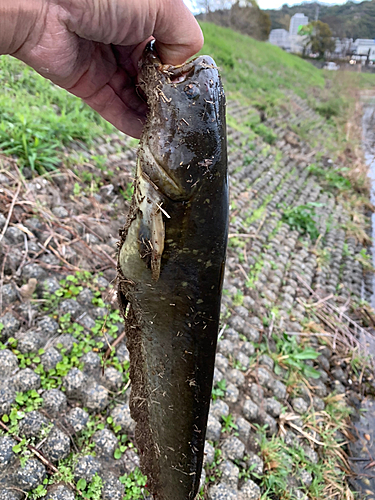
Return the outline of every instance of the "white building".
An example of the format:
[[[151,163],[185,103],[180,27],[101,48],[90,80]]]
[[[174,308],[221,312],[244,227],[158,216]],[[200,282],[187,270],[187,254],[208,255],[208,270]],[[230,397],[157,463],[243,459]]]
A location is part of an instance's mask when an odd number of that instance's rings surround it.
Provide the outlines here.
[[[360,59],[364,61],[366,60],[369,54],[369,60],[375,61],[375,40],[371,39],[356,39],[354,43],[353,43],[351,47],[353,55],[355,59]]]
[[[351,38],[341,38],[343,39],[336,38],[335,41],[335,49],[333,55],[338,58],[343,58],[347,55],[352,51],[353,43],[353,39]]]
[[[298,34],[299,28],[308,24],[308,17],[301,13],[296,13],[291,17],[289,30],[290,36],[297,36]]]
[[[269,36],[269,41],[270,43],[279,47],[287,51],[291,50],[290,49],[290,38],[289,33],[287,30],[283,29],[272,29]]]

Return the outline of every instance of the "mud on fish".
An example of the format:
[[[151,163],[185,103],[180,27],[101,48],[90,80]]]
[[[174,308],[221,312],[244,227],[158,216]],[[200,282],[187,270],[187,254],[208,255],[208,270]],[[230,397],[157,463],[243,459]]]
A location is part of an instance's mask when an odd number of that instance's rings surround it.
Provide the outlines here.
[[[201,473],[206,429],[212,386],[228,228],[228,195],[225,97],[216,65],[210,57],[202,56],[180,67],[163,66],[151,47],[147,47],[141,65],[141,86],[147,98],[150,110],[140,143],[131,209],[121,236],[118,265],[119,277],[119,299],[125,322],[132,386],[130,405],[132,416],[136,422],[136,442],[140,453],[142,470],[148,477],[148,486],[157,500],[179,500],[194,499],[198,492]]]

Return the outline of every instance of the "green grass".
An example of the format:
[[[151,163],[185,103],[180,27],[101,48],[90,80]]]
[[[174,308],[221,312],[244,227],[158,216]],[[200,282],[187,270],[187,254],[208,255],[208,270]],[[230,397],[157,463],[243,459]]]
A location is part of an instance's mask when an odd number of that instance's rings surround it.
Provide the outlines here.
[[[104,136],[114,130],[112,126],[106,122],[95,112],[80,100],[54,85],[21,62],[9,56],[0,56],[0,150],[7,154],[16,155],[20,160],[20,168],[27,166],[39,173],[55,169],[59,166],[62,160],[62,146],[69,144],[72,140],[79,140],[89,144],[96,137]]]
[[[271,107],[285,98],[284,90],[290,90],[302,97],[306,98],[311,87],[323,88],[325,84],[325,78],[323,73],[308,62],[294,55],[288,53],[268,43],[261,42],[231,30],[208,23],[201,23],[205,38],[205,43],[201,52],[212,55],[221,70],[226,88],[229,94],[239,94],[248,98],[260,107]]]

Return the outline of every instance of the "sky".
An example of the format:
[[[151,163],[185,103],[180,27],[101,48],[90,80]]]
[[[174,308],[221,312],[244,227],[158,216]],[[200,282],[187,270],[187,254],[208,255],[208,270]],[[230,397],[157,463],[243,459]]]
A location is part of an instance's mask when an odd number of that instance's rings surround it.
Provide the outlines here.
[[[302,0],[293,0],[289,1],[285,0],[258,0],[259,7],[262,9],[277,9],[281,7],[284,3],[286,3],[290,6],[297,4],[301,4]],[[328,4],[336,5],[346,3],[347,0],[338,0],[336,1],[330,2],[328,1],[323,3]],[[195,13],[196,13],[193,8],[193,0],[184,0],[187,6]]]

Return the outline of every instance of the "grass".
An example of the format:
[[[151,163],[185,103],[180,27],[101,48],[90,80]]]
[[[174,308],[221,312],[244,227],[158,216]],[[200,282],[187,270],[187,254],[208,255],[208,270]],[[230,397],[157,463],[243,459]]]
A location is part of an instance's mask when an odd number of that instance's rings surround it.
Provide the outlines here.
[[[9,56],[0,56],[0,150],[7,154],[18,156],[21,168],[27,166],[40,174],[58,168],[62,161],[62,147],[76,140],[89,144],[97,137],[102,137],[114,131],[114,128],[80,100],[54,85],[21,62]]]

